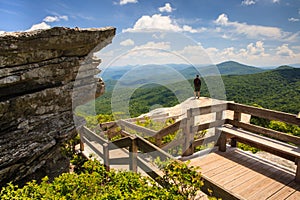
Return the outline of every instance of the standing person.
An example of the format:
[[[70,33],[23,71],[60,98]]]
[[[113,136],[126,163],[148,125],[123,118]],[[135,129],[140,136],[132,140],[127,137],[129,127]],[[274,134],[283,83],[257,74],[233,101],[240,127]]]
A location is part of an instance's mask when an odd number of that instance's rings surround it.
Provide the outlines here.
[[[198,98],[199,100],[200,96],[200,92],[201,84],[201,80],[199,79],[199,75],[196,75],[196,78],[194,80],[194,89],[195,99]]]

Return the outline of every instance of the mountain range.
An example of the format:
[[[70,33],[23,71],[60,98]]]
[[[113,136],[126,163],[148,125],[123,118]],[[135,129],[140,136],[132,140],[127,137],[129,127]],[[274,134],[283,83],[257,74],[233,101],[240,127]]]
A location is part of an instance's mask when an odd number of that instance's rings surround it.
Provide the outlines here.
[[[237,75],[239,65],[232,62],[218,64],[218,67],[222,73],[226,73],[226,70],[231,69],[236,69],[234,73],[221,76],[224,84],[227,100],[250,105],[257,104],[263,107],[270,109],[297,114],[300,110],[300,68],[296,68],[288,66],[281,66],[271,70],[259,70],[245,65],[245,69],[252,69],[247,73],[254,72],[258,73]],[[177,91],[173,92],[168,89],[168,85],[149,84],[140,87],[135,90],[133,95],[130,98],[130,111],[133,116],[138,116],[149,111],[149,109],[155,105],[160,105],[164,107],[168,107],[173,106],[179,103],[177,97]],[[105,81],[106,89],[106,93],[95,100],[96,108],[96,113],[107,114],[111,113],[111,98],[115,84],[121,81],[109,79],[110,80]],[[93,106],[93,102],[91,102],[78,109],[83,113],[92,114]],[[203,81],[201,88],[201,96],[210,97],[210,93],[207,87],[205,79],[201,77]],[[179,92],[183,89],[184,82],[178,81],[171,86],[177,88]],[[189,66],[174,66],[183,71],[188,71]],[[193,77],[187,80],[192,85],[194,75],[193,73]],[[194,94],[191,87],[191,96]]]
[[[137,66],[141,69],[134,72],[135,76],[146,78],[150,76],[149,70],[142,70],[143,68],[152,69],[156,76],[160,76],[164,77],[165,75],[163,70],[171,68],[176,71],[182,75],[187,79],[193,78],[196,74],[200,74],[200,76],[223,75],[237,75],[250,74],[261,73],[267,70],[262,68],[251,66],[245,65],[237,62],[231,61],[226,61],[228,62],[223,62],[216,65],[206,65],[196,66],[184,64],[177,64],[157,65],[153,65]],[[114,67],[110,67],[102,70],[102,72],[98,75],[106,81],[111,79],[112,80],[118,80],[125,74],[138,67],[136,66],[118,66]]]

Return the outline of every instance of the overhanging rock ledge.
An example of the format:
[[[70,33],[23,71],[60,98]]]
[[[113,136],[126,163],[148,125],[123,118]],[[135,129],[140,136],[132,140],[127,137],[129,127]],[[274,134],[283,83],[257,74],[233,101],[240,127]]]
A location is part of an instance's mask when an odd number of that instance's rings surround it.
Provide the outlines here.
[[[76,129],[73,117],[73,108],[102,94],[104,90],[104,84],[100,79],[93,77],[100,71],[96,68],[101,61],[93,59],[93,52],[98,51],[113,41],[116,29],[112,27],[87,29],[57,27],[47,30],[39,30],[30,32],[8,33],[0,35],[0,182],[2,187],[7,181],[19,181],[33,178],[38,179],[46,175],[52,177],[68,170],[68,163],[60,151],[61,143],[75,136]]]

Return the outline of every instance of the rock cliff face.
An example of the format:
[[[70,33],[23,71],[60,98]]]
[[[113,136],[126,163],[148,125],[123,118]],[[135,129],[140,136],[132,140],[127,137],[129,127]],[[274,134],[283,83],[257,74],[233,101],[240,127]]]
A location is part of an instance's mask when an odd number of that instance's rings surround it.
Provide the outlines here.
[[[100,95],[104,90],[104,83],[93,76],[100,72],[96,67],[101,61],[93,59],[93,52],[97,51],[104,47],[111,42],[115,34],[115,28],[109,27],[97,29],[83,29],[55,28],[30,32],[4,34],[0,36],[0,181],[0,185],[12,180],[17,181],[33,175],[34,179],[49,175],[56,175],[68,169],[67,163],[60,152],[62,142],[76,136],[76,126],[73,117],[73,108]],[[66,166],[59,169],[55,166],[61,165]]]

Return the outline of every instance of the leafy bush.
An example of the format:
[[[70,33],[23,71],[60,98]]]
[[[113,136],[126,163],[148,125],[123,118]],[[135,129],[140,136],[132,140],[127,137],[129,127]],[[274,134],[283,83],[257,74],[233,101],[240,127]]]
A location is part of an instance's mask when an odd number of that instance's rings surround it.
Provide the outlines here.
[[[161,187],[153,180],[147,177],[144,177],[139,174],[131,172],[106,171],[104,166],[99,161],[89,161],[85,162],[80,171],[76,173],[65,173],[56,178],[51,183],[46,176],[39,185],[35,180],[29,182],[22,188],[20,188],[16,185],[10,183],[5,187],[2,188],[0,195],[2,200],[11,199],[171,199],[187,199],[187,197],[192,198],[197,190],[203,185],[200,173],[196,172],[194,167],[189,167],[185,164],[176,162],[176,161],[168,163],[164,168],[165,174],[164,179],[169,186],[165,188]]]
[[[201,169],[198,167],[192,166],[188,166],[189,163],[183,163],[179,161],[175,160],[171,160],[161,164],[161,169],[164,171],[165,175],[163,176],[163,180],[168,183],[167,188],[167,189],[173,193],[180,193],[184,198],[185,199],[194,199],[197,193],[203,185],[204,184],[201,178],[201,175],[199,171]]]

